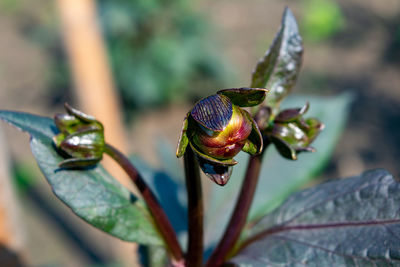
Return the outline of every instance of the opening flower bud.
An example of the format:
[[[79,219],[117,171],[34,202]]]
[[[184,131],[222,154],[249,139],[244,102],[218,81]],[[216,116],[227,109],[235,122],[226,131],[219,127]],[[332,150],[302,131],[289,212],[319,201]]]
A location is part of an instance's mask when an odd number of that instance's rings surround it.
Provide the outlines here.
[[[231,118],[225,128],[221,131],[212,131],[200,125],[193,135],[193,142],[199,150],[212,157],[218,159],[228,159],[232,158],[241,151],[245,144],[246,140],[249,136],[252,130],[252,123],[246,115],[244,110],[240,109],[238,106],[232,105],[232,113]]]
[[[232,166],[238,163],[233,159],[241,150],[253,155],[261,152],[263,145],[262,136],[257,125],[249,113],[240,107],[253,106],[259,104],[264,100],[267,90],[258,88],[236,88],[221,90],[217,94],[201,99],[187,115],[184,121],[176,155],[180,157],[184,154],[188,143],[195,153],[199,161],[199,164],[204,173],[219,185],[225,185],[229,178],[232,171]]]
[[[75,168],[88,167],[97,164],[102,158],[105,146],[103,125],[93,117],[85,114],[78,110],[74,109],[67,104],[65,104],[65,108],[68,114],[57,114],[54,119],[57,127],[60,133],[53,138],[54,143],[59,152],[68,158],[58,165],[62,168]]]

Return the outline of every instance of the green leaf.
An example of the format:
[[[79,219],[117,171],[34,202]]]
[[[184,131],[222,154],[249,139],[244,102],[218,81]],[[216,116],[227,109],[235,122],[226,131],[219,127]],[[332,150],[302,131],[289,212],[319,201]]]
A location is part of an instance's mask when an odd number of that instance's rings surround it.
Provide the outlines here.
[[[303,52],[302,39],[299,32],[296,20],[289,8],[286,8],[283,15],[281,26],[271,46],[264,57],[259,61],[253,73],[252,78],[251,87],[268,88],[270,91],[266,99],[266,103],[268,106],[275,107],[285,96],[289,94],[296,81],[301,65]]]
[[[280,138],[275,136],[271,136],[270,138],[272,142],[277,150],[281,155],[283,157],[287,159],[293,160],[297,160],[296,150],[288,143],[284,140]]]
[[[264,88],[232,88],[230,89],[224,89],[217,92],[217,94],[221,94],[226,96],[230,99],[233,104],[242,107],[250,107],[255,106],[262,103],[264,100],[269,90]]]
[[[258,154],[260,154],[263,148],[263,138],[257,124],[250,114],[245,110],[243,110],[246,117],[251,121],[252,125],[252,130],[247,140],[246,141],[245,146],[241,150],[251,155]]]
[[[0,118],[24,131],[28,132],[31,136],[31,149],[40,168],[51,186],[53,191],[58,198],[71,208],[74,213],[87,222],[109,234],[124,240],[143,244],[164,245],[153,225],[151,217],[143,201],[137,198],[121,185],[100,166],[84,170],[69,170],[59,169],[58,165],[63,159],[55,150],[52,142],[52,138],[57,132],[56,127],[52,119],[24,113],[5,111],[0,111]]]
[[[142,159],[136,156],[131,156],[130,161],[136,166],[138,171],[154,193],[159,201],[163,209],[167,215],[172,225],[180,240],[182,241],[187,231],[187,206],[186,189],[184,181],[176,177],[171,177],[168,173],[161,169],[156,169],[152,167]],[[176,162],[177,160],[172,153],[168,155],[171,162]],[[180,170],[180,166],[176,166],[176,170]],[[181,242],[183,246],[186,246],[185,242]],[[158,147],[158,152],[162,149]]]
[[[308,111],[309,107],[309,102],[307,102],[303,107],[299,108],[291,108],[280,111],[278,115],[275,117],[274,122],[289,122],[298,120],[301,117]]]
[[[282,158],[273,146],[269,146],[263,161],[260,178],[248,220],[249,223],[257,220],[278,206],[286,197],[313,178],[321,171],[328,161],[344,128],[351,100],[351,97],[347,94],[343,94],[336,97],[298,96],[292,96],[286,99],[283,103],[283,107],[295,107],[304,104],[308,99],[310,103],[310,108],[308,115],[318,118],[327,126],[313,144],[317,151],[314,153],[306,153],[300,154],[297,161],[290,161]],[[233,172],[230,181],[224,188],[212,187],[208,203],[205,239],[208,246],[214,245],[221,236],[228,220],[233,207],[245,173],[249,156],[244,153],[239,153],[236,157],[238,164],[234,166]]]
[[[140,246],[138,252],[141,266],[146,267],[163,267],[168,266],[168,255],[166,250],[165,247],[157,246]]]
[[[189,144],[189,140],[187,134],[189,118],[190,112],[185,116],[183,123],[178,143],[176,154],[177,157],[182,157],[184,154],[186,150],[187,145]]]
[[[237,254],[230,262],[236,266],[307,266],[400,266],[400,215],[399,211],[400,203],[400,183],[394,180],[392,175],[386,171],[378,169],[364,173],[358,176],[322,184],[312,188],[294,194],[277,209],[272,213],[264,218],[250,230],[251,236]]]

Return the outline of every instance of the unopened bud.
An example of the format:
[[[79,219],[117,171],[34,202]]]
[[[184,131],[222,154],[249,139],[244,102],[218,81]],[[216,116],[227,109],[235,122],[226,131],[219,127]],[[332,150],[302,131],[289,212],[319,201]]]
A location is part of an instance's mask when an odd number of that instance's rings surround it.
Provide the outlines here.
[[[315,152],[314,148],[310,146],[315,139],[324,127],[324,126],[318,119],[312,118],[304,119],[303,116],[307,111],[309,107],[308,102],[303,108],[293,109],[287,109],[280,112],[276,117],[274,121],[273,126],[267,133],[268,136],[283,157],[293,160],[297,160],[297,154],[301,152]]]
[[[231,174],[232,168],[237,162],[233,159],[241,150],[253,155],[261,152],[263,145],[262,135],[257,125],[249,113],[240,107],[251,106],[259,104],[264,100],[267,90],[256,88],[236,88],[222,90],[215,94],[200,100],[187,115],[184,122],[180,139],[178,144],[177,155],[179,157],[183,155],[188,144],[191,146],[199,160],[200,166],[205,174],[215,182],[220,185],[225,185]]]
[[[65,108],[68,114],[57,114],[55,117],[55,123],[60,133],[53,138],[53,142],[59,151],[68,158],[58,165],[62,168],[78,168],[91,166],[97,164],[102,158],[105,146],[103,125],[93,117],[83,113],[81,111],[74,109],[67,104],[65,104]]]

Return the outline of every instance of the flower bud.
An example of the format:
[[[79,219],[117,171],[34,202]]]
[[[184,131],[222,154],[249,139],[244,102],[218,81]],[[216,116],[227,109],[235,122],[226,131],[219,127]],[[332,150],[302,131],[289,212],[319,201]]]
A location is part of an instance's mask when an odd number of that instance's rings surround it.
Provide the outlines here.
[[[314,141],[324,126],[319,120],[312,118],[304,119],[303,116],[308,110],[309,106],[308,102],[303,108],[291,109],[287,109],[282,111],[276,116],[272,128],[267,133],[267,135],[274,144],[283,157],[293,160],[297,160],[297,154],[301,152],[313,152],[316,150],[309,145]]]
[[[184,122],[177,150],[177,156],[181,157],[184,153],[188,144],[195,153],[198,159],[200,167],[206,175],[219,185],[225,185],[229,179],[233,167],[237,162],[233,159],[241,150],[253,155],[261,152],[263,145],[262,135],[257,125],[249,113],[240,107],[257,105],[264,100],[267,90],[256,88],[237,88],[222,90],[211,96],[201,99],[187,115]]]
[[[65,108],[68,114],[57,114],[54,119],[57,127],[60,132],[58,135],[54,136],[53,141],[57,149],[64,155],[69,158],[63,161],[58,165],[62,168],[78,168],[91,166],[96,164],[101,160],[105,145],[103,125],[93,117],[83,113],[81,111],[74,109],[67,104],[65,104]]]
[[[246,116],[245,111],[234,105],[232,105],[232,113],[231,118],[225,128],[221,131],[212,131],[199,124],[198,130],[194,132],[193,139],[193,144],[202,152],[216,159],[229,159],[234,157],[244,147],[246,140],[249,136],[252,130],[252,121]]]

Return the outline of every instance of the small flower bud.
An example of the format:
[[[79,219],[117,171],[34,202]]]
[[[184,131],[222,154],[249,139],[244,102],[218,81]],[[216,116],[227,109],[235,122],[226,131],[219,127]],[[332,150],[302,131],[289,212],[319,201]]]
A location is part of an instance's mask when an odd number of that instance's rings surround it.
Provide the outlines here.
[[[293,160],[297,160],[297,154],[301,152],[313,152],[316,150],[309,145],[314,141],[324,126],[319,120],[312,118],[304,119],[303,116],[307,111],[309,107],[308,102],[303,108],[293,109],[287,109],[280,112],[275,118],[272,126],[267,131],[267,135],[274,144],[283,157]]]
[[[85,114],[71,107],[67,104],[65,104],[65,108],[68,114],[57,114],[54,119],[57,127],[60,132],[58,135],[54,136],[53,141],[56,147],[61,153],[69,158],[63,161],[58,165],[62,168],[76,168],[92,166],[96,164],[101,160],[105,145],[104,136],[104,130],[102,124],[93,117]]]
[[[257,125],[249,113],[240,107],[249,106],[253,106],[259,104],[264,100],[267,90],[256,88],[237,88],[221,90],[216,94],[200,100],[187,115],[184,121],[180,139],[178,144],[177,155],[179,157],[183,155],[188,144],[190,144],[198,159],[200,167],[206,175],[219,185],[225,185],[229,178],[232,171],[232,166],[237,163],[233,158],[242,150],[252,155],[260,153],[263,146],[262,136]]]

